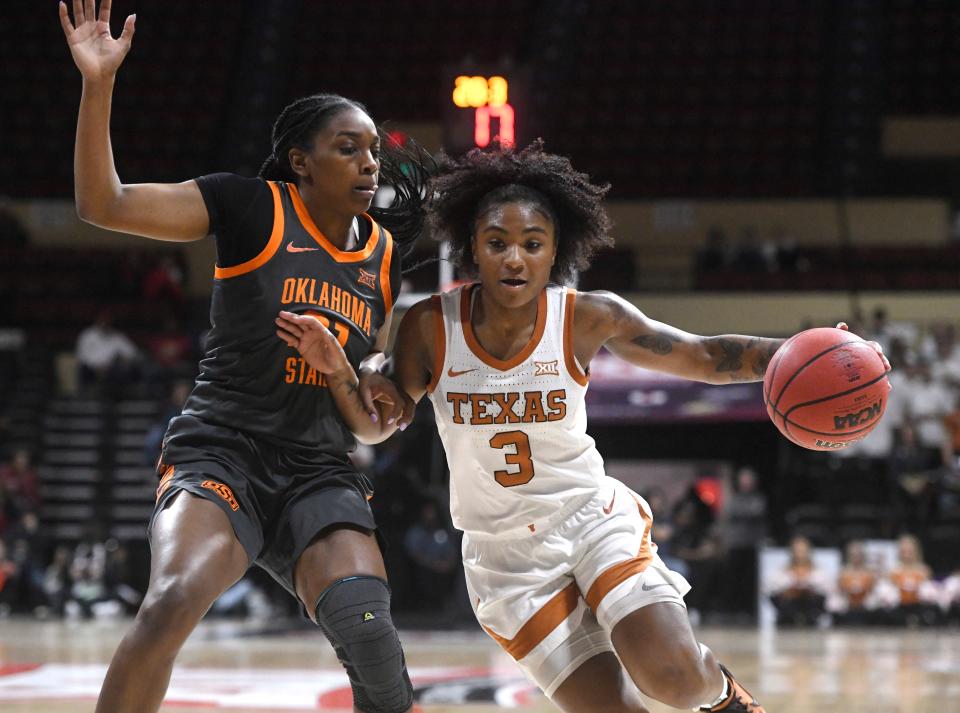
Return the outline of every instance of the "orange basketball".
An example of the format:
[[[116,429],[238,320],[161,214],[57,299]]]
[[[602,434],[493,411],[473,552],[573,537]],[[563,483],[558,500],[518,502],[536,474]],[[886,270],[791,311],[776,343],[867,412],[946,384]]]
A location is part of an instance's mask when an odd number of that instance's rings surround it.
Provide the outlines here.
[[[783,435],[796,444],[812,450],[839,450],[866,436],[877,425],[885,410],[889,388],[884,364],[879,354],[865,341],[850,332],[835,328],[814,328],[797,334],[784,343],[770,361],[764,379],[764,398],[769,416]]]

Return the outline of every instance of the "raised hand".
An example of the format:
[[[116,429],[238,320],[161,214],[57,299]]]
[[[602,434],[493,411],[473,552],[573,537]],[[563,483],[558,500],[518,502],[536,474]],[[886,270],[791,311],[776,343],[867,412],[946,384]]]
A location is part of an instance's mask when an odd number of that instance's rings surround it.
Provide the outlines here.
[[[317,319],[311,316],[281,311],[275,321],[278,328],[276,334],[289,346],[297,349],[303,358],[311,367],[324,374],[330,374],[352,368],[343,349],[334,334]]]
[[[109,23],[112,0],[102,0],[98,17],[96,13],[95,0],[73,0],[73,11],[74,19],[71,24],[66,3],[62,0],[59,4],[59,16],[68,45],[74,60],[84,79],[93,81],[112,78],[130,49],[135,29],[135,15],[131,15],[126,18],[121,35],[116,39],[111,36]]]

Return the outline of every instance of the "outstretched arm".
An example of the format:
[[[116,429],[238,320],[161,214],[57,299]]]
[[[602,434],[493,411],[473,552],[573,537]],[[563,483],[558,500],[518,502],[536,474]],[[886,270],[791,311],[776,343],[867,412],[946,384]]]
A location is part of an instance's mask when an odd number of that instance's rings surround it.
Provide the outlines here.
[[[785,340],[739,335],[700,336],[683,331],[649,318],[633,305],[615,294],[607,292],[587,292],[578,294],[575,315],[576,349],[581,363],[587,363],[602,346],[626,361],[641,367],[673,374],[688,379],[717,384],[762,380],[772,356]]]
[[[376,443],[387,439],[397,429],[403,430],[413,419],[415,406],[425,393],[431,378],[435,324],[436,319],[429,300],[424,300],[407,311],[399,327],[393,354],[396,382],[377,372],[382,363],[389,326],[384,324],[374,349],[361,365],[362,386],[334,335],[315,318],[282,311],[276,320],[278,336],[298,351],[309,365],[326,375],[327,384],[342,416],[358,439],[367,443]]]
[[[289,346],[296,349],[307,363],[323,375],[330,393],[345,423],[360,442],[373,444],[384,441],[399,427],[403,430],[413,417],[413,403],[387,379],[385,385],[379,385],[365,402],[360,393],[359,380],[336,336],[315,317],[281,311],[276,319],[277,335]],[[379,333],[376,351],[382,351],[390,326],[386,323]]]
[[[162,240],[187,241],[202,239],[208,233],[209,219],[205,204],[195,181],[173,184],[122,184],[116,171],[109,132],[112,96],[116,73],[130,49],[135,29],[135,15],[127,17],[119,38],[112,38],[109,27],[111,0],[103,0],[97,16],[94,0],[73,0],[73,23],[64,2],[59,3],[60,20],[72,56],[83,78],[83,87],[79,110],[74,160],[76,205],[79,216],[85,221],[105,228]]]

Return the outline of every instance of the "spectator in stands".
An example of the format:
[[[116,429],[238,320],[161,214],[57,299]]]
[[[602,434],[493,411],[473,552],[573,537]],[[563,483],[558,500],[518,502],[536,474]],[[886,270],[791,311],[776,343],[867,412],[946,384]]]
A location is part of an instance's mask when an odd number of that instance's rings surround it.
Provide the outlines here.
[[[952,624],[960,624],[960,566],[953,573],[944,580],[941,586],[940,591],[941,596],[940,601],[946,621]]]
[[[104,543],[104,547],[106,555],[104,569],[104,583],[108,598],[119,603],[125,613],[129,615],[135,614],[142,600],[143,596],[137,585],[133,568],[129,559],[129,552],[125,545],[115,539],[111,538]]]
[[[940,482],[942,473],[934,467],[942,458],[942,448],[938,453],[938,457],[935,461],[931,460],[931,450],[923,448],[918,441],[917,429],[906,419],[900,426],[897,432],[897,440],[891,458],[891,466],[897,482],[897,501],[905,526],[911,529],[922,527],[925,522],[934,515],[938,503]]]
[[[181,314],[185,297],[183,287],[185,275],[182,267],[171,255],[164,255],[156,260],[145,276],[143,283],[143,297],[151,302],[165,305],[168,310],[175,314]]]
[[[805,272],[810,268],[809,261],[803,257],[797,239],[780,225],[774,229],[772,242],[775,249],[775,263],[778,271],[788,273]]]
[[[10,462],[0,465],[0,487],[5,493],[7,506],[15,519],[24,513],[38,510],[41,503],[37,473],[32,464],[31,454],[28,450],[21,448],[16,450]]]
[[[251,569],[237,582],[223,593],[214,603],[209,611],[209,615],[227,618],[250,618],[260,620],[268,619],[273,612],[273,608],[267,595],[254,582],[254,573]]]
[[[954,396],[954,406],[944,417],[945,437],[943,443],[943,461],[954,474],[960,472],[960,392]]]
[[[118,297],[130,300],[139,300],[142,296],[144,279],[149,268],[150,256],[142,250],[129,249],[124,251],[116,268],[116,284],[111,286],[112,293]]]
[[[734,479],[734,489],[724,500],[721,521],[721,538],[726,550],[725,569],[729,572],[736,572],[738,576],[721,578],[725,589],[726,609],[736,615],[754,617],[757,591],[757,548],[763,544],[767,534],[767,498],[759,490],[756,472],[746,465],[738,470]]]
[[[441,519],[436,503],[432,500],[427,500],[422,503],[418,518],[408,529],[404,538],[405,551],[415,567],[413,582],[421,610],[439,612],[446,608],[460,559],[459,539]]]
[[[943,446],[946,435],[943,418],[954,408],[953,400],[945,384],[936,382],[933,378],[929,362],[922,355],[918,355],[914,363],[907,371],[907,379],[901,383],[901,394],[904,409],[903,426],[913,430],[917,446],[924,469],[932,469],[944,465],[943,454]]]
[[[46,600],[53,615],[58,616],[63,616],[65,603],[69,598],[72,586],[71,576],[72,554],[68,546],[61,544],[55,548],[52,560],[45,570],[43,587]]]
[[[934,382],[944,384],[955,391],[960,387],[960,348],[957,344],[954,324],[947,322],[939,322],[931,325],[929,337],[931,344],[926,348],[931,365],[931,374]]]
[[[0,619],[5,618],[11,613],[13,607],[14,595],[17,590],[18,574],[18,569],[14,560],[8,557],[6,543],[0,538]]]
[[[69,618],[89,618],[119,614],[122,608],[110,595],[105,578],[106,572],[106,547],[101,543],[95,544],[81,543],[75,551],[71,566],[70,577],[72,582],[70,594],[65,604],[65,612]]]
[[[162,328],[148,336],[144,342],[149,355],[149,363],[145,365],[146,379],[150,383],[167,388],[173,379],[192,379],[197,369],[192,341],[174,312],[168,310],[162,321]]]
[[[689,568],[685,562],[675,555],[673,539],[675,531],[672,509],[669,504],[665,492],[660,488],[654,487],[647,490],[643,495],[649,506],[653,515],[653,524],[651,534],[651,539],[659,545],[657,552],[669,568],[688,578],[689,574]]]
[[[891,345],[891,340],[893,336],[889,327],[886,308],[882,306],[878,306],[873,310],[872,317],[872,324],[867,334],[863,335],[865,339],[875,341],[879,343],[883,349],[884,353],[888,354],[892,352]]]
[[[675,526],[672,543],[673,554],[685,563],[689,574],[688,580],[692,588],[685,598],[694,620],[698,618],[700,612],[717,610],[720,593],[719,584],[722,572],[721,550],[717,534],[714,528],[714,516],[710,506],[701,499],[693,485],[674,507],[673,518]]]
[[[94,324],[81,331],[76,343],[76,355],[78,366],[78,377],[81,388],[86,389],[93,387],[114,389],[131,381],[136,374],[139,353],[133,342],[124,334],[114,328],[111,312],[107,309],[102,309],[98,315]]]
[[[756,227],[746,226],[741,229],[740,237],[734,250],[732,265],[733,269],[739,272],[750,273],[768,272],[770,268],[763,250],[758,241]]]
[[[777,624],[781,626],[814,626],[820,623],[825,612],[826,596],[831,586],[823,572],[817,569],[813,561],[811,544],[806,537],[796,536],[790,540],[788,566],[774,577],[767,585],[770,598],[777,611]]]
[[[878,596],[888,609],[888,620],[892,623],[910,626],[933,625],[939,620],[939,605],[940,593],[936,584],[932,579],[931,569],[924,561],[919,541],[915,535],[906,534],[899,536],[897,546],[898,562],[880,585]]]
[[[15,611],[30,612],[47,604],[43,588],[43,575],[46,545],[46,539],[41,530],[37,513],[33,511],[25,511],[17,522],[9,530],[7,534],[8,552],[11,559],[16,563],[18,574],[17,590],[13,595]]]
[[[699,274],[715,272],[727,269],[730,261],[725,232],[719,226],[713,226],[708,230],[705,242],[697,251],[695,258],[695,271]]]
[[[876,611],[877,605],[875,591],[878,580],[877,573],[869,566],[863,541],[853,540],[845,547],[846,563],[840,573],[835,592],[830,598],[829,607],[834,616],[834,622],[841,625],[858,626],[876,623]]]

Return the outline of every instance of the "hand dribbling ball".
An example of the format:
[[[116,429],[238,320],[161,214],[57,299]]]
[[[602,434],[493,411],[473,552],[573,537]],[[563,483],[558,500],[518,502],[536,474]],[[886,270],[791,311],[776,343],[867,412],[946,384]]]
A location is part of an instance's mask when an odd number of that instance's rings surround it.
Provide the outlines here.
[[[795,335],[781,346],[770,361],[764,379],[764,399],[768,414],[781,433],[795,444],[811,450],[828,451],[843,449],[868,435],[879,422],[885,410],[889,388],[885,363],[872,345],[849,331],[837,328],[813,328]]]

